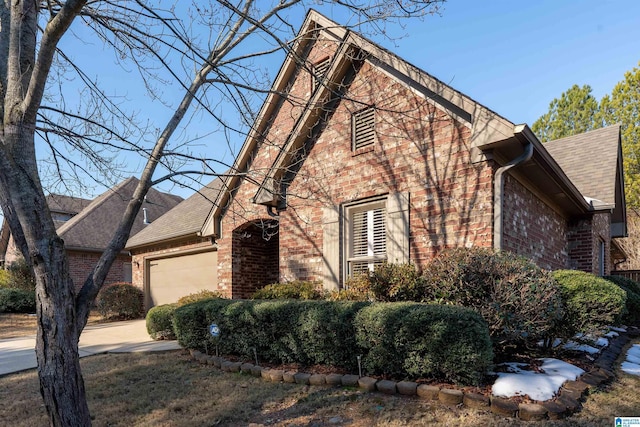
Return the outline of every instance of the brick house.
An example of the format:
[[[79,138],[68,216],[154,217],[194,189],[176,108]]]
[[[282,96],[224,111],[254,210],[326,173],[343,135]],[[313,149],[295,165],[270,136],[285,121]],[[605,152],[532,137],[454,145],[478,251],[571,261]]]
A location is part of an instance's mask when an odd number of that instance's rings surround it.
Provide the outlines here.
[[[442,249],[453,247],[490,247],[522,254],[546,269],[573,268],[606,275],[615,261],[625,256],[613,239],[627,235],[619,126],[614,126],[542,145],[527,125],[515,124],[356,33],[343,28],[313,10],[307,15],[291,55],[286,59],[231,170],[239,172],[226,178],[196,236],[215,242],[217,275],[212,287],[233,298],[245,297],[264,284],[295,279],[320,280],[327,289],[340,288],[348,277],[383,262],[411,262],[421,267]],[[141,248],[133,252],[135,283],[148,289],[154,286],[145,275],[154,252]],[[181,251],[179,243],[170,250]]]
[[[105,192],[93,200],[89,200],[57,195],[48,195],[47,199],[58,235],[64,240],[67,252],[71,276],[76,287],[81,287],[111,239],[138,182],[137,178],[131,177]],[[183,199],[151,188],[131,230],[131,234],[136,234],[154,220],[170,210]],[[123,251],[115,260],[104,283],[131,282],[131,256],[128,251]],[[8,235],[4,246],[4,239],[0,239],[0,253],[4,252],[4,260],[8,264],[21,256],[11,237],[8,227],[5,223],[0,236]]]

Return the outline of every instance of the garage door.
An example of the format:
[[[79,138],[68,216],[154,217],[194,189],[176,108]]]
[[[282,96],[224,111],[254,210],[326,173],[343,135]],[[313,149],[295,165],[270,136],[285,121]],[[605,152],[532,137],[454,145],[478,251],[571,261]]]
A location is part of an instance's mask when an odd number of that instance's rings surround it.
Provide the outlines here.
[[[206,289],[215,290],[217,283],[217,251],[206,252],[153,260],[149,261],[149,307],[152,306],[176,302],[180,297]]]

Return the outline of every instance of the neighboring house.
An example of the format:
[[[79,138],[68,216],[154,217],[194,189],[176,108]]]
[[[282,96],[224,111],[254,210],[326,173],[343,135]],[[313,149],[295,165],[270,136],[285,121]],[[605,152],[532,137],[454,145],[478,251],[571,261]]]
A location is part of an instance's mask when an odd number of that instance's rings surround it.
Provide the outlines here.
[[[46,196],[47,203],[56,229],[60,228],[62,225],[76,215],[92,202],[91,200],[63,195],[55,194],[51,194]],[[0,266],[10,265],[13,262],[22,257],[11,239],[11,235],[7,221],[4,219],[0,232]]]
[[[293,48],[296,55],[287,57],[231,170],[239,172],[226,178],[208,215],[199,230],[194,223],[185,252],[195,243],[208,246],[207,238],[215,241],[217,276],[206,285],[234,298],[246,297],[268,283],[298,279],[322,281],[325,288],[338,290],[350,276],[384,262],[412,262],[421,268],[442,249],[454,247],[490,247],[522,254],[546,269],[572,268],[607,275],[615,259],[624,256],[612,239],[627,235],[619,126],[615,126],[542,145],[527,125],[516,125],[440,81],[356,33],[343,28],[312,10],[307,16]],[[134,255],[134,282],[153,295],[155,283],[148,276],[158,252],[128,243]],[[165,288],[162,303],[173,299]],[[172,291],[182,296],[179,280]],[[172,252],[184,250],[179,246],[171,246]],[[143,241],[151,249],[154,240]]]
[[[200,231],[211,210],[221,188],[222,180],[217,178],[190,197],[186,199],[141,231],[130,238],[125,248],[132,254],[133,264],[133,283],[145,290],[145,307],[151,307],[156,305],[174,302],[180,297],[205,289],[217,290],[217,254],[215,245],[210,237],[201,237]]]
[[[125,209],[133,194],[138,182],[137,178],[131,177],[105,192],[89,203],[75,199],[79,207],[84,207],[75,215],[68,209],[71,198],[56,196],[49,196],[48,200],[52,210],[52,216],[56,225],[58,234],[64,241],[67,252],[71,276],[77,289],[83,284],[113,236]],[[183,198],[151,189],[148,193],[131,231],[131,235],[138,233],[150,223],[178,204]],[[115,260],[104,283],[123,282],[131,282],[131,255],[124,250]],[[7,253],[17,253],[17,249],[10,238]]]

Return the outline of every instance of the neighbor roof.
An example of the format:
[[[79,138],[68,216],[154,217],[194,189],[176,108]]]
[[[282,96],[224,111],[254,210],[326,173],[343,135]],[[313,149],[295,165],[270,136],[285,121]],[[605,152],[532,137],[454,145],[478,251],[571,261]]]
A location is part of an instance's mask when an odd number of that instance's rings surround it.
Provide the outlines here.
[[[222,187],[223,181],[221,178],[217,178],[186,199],[138,233],[132,236],[127,243],[126,247],[128,248],[143,246],[147,244],[186,236],[195,235],[200,231]]]
[[[56,229],[58,229],[68,221],[72,217],[76,215],[80,212],[92,202],[92,200],[57,194],[49,194],[46,198],[49,209],[52,214],[53,221]],[[54,214],[59,213],[65,215],[62,219]]]
[[[598,200],[612,206],[616,205],[616,176],[618,172],[619,151],[620,125],[615,125],[576,135],[551,141],[544,144],[544,148],[549,152],[585,198]]]
[[[101,251],[105,249],[113,236],[129,201],[130,201],[135,189],[139,182],[137,178],[131,177],[96,198],[83,210],[58,229],[58,235],[64,240],[66,249],[83,250],[92,250]],[[147,219],[151,222],[158,218],[182,201],[181,197],[161,192],[152,188],[149,191],[132,227],[131,235],[136,234],[146,226],[143,221],[144,215],[142,208],[146,208]]]

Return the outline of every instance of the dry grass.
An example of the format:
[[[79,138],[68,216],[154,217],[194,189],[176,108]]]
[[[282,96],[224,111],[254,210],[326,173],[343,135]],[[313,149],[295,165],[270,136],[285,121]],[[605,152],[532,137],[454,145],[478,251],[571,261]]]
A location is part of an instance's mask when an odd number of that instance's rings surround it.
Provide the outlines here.
[[[414,398],[387,396],[376,393],[363,393],[357,390],[268,383],[263,380],[239,374],[223,373],[213,367],[196,364],[185,352],[137,354],[107,354],[81,359],[94,426],[242,426],[250,423],[284,426],[416,426],[439,425],[474,426],[595,426],[612,425],[614,416],[640,416],[640,379],[623,374],[606,391],[595,393],[587,401],[582,412],[569,419],[557,422],[533,423],[520,423],[516,420],[497,417],[489,413],[461,408],[448,409],[436,403],[430,403]],[[19,426],[34,426],[47,425],[46,415],[40,399],[35,371],[0,377],[0,419],[4,425]]]
[[[7,313],[4,313],[0,315],[0,339],[12,338],[35,335],[36,331],[36,315]]]
[[[32,314],[25,314],[3,313],[0,316],[0,339],[14,338],[35,335],[37,326],[36,320],[36,316]],[[91,311],[88,322],[89,325],[106,322],[97,311]]]

